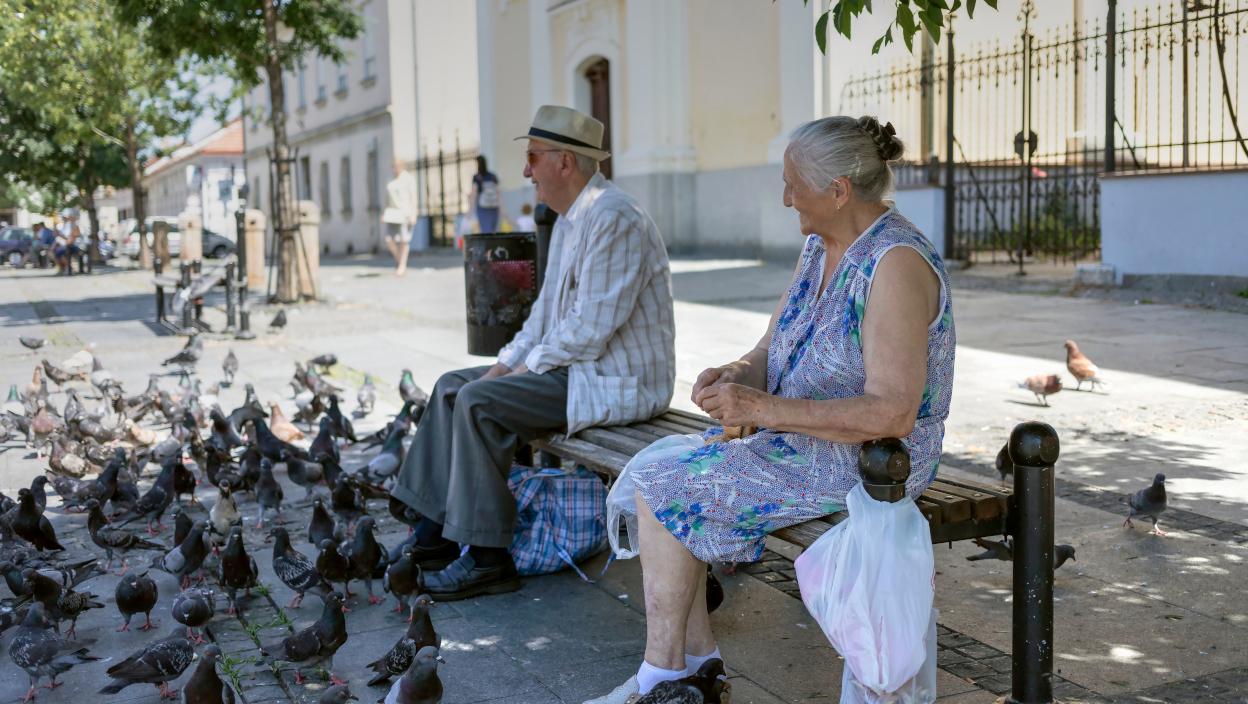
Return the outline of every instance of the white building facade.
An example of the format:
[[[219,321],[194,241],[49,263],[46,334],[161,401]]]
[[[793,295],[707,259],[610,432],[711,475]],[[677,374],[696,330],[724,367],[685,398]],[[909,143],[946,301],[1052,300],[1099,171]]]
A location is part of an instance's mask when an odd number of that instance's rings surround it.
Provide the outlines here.
[[[143,181],[147,197],[146,208],[148,215],[175,218],[185,211],[201,213],[204,228],[233,239],[236,228],[235,212],[240,204],[240,191],[245,181],[243,162],[243,125],[241,119],[235,119],[213,133],[194,143],[182,147],[146,166]]]
[[[457,137],[464,149],[477,149],[480,113],[477,88],[476,9],[472,3],[431,0],[367,0],[359,5],[365,27],[360,37],[345,43],[346,60],[338,64],[319,56],[306,56],[299,71],[285,74],[287,132],[295,160],[296,197],[317,202],[320,208],[320,242],[323,254],[347,254],[379,251],[386,184],[393,176],[392,165],[396,159],[412,170],[418,157],[438,143],[453,144]],[[273,142],[268,120],[269,88],[262,83],[245,98],[245,161],[250,205],[270,213],[272,188],[268,153]]]

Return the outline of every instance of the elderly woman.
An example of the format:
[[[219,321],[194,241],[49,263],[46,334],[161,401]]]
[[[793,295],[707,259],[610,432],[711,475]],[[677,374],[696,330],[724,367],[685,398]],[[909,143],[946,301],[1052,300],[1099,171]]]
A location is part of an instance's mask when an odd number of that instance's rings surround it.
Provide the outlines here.
[[[889,162],[902,156],[903,146],[890,125],[881,126],[875,118],[830,117],[807,123],[794,132],[784,158],[784,204],[795,209],[806,241],[791,284],[758,344],[737,361],[701,372],[693,388],[693,402],[724,426],[757,427],[758,431],[741,439],[713,440],[685,456],[635,469],[647,622],[646,656],[637,675],[597,702],[623,702],[664,680],[680,678],[719,654],[705,604],[705,563],[758,561],[767,533],[840,510],[850,489],[859,481],[857,457],[861,442],[884,437],[901,437],[910,454],[912,469],[906,491],[916,498],[935,478],[951,395],[955,341],[948,278],[931,243],[883,198],[893,186]]]

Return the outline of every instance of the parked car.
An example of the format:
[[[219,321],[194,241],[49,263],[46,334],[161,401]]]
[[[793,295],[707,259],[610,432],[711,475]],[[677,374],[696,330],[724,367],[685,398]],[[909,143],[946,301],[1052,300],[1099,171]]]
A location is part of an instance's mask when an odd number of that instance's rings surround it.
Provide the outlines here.
[[[222,258],[234,252],[236,248],[234,241],[211,230],[206,229],[202,230],[202,250],[208,258]],[[171,257],[180,257],[181,235],[176,218],[165,216],[152,216],[147,219],[147,239],[149,247],[153,246],[154,238],[152,231],[153,225],[158,222],[163,222],[169,225],[168,242]],[[119,252],[133,259],[138,259],[140,250],[138,237],[137,222],[132,218],[122,222],[119,230],[126,233],[119,248]]]
[[[34,240],[33,232],[27,228],[17,227],[9,227],[0,231],[0,258],[16,266],[22,264],[30,254]]]

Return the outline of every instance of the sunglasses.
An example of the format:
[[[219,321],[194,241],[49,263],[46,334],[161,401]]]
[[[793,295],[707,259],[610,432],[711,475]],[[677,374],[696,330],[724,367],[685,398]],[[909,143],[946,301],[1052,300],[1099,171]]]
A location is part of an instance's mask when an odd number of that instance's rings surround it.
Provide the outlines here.
[[[535,166],[538,160],[538,155],[548,153],[564,151],[559,149],[539,149],[537,150],[526,150],[526,158],[527,162],[530,167]]]

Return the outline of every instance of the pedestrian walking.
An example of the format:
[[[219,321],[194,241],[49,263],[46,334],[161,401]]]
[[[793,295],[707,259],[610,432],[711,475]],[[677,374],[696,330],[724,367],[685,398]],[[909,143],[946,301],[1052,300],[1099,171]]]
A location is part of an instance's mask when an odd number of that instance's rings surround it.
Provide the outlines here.
[[[492,233],[498,231],[500,217],[501,201],[498,177],[488,169],[486,158],[482,156],[477,156],[477,173],[473,176],[470,197],[480,233]]]
[[[382,214],[383,239],[396,262],[395,276],[403,276],[406,269],[413,229],[418,217],[417,207],[418,201],[418,181],[411,172],[405,169],[403,161],[396,159],[393,163],[393,171],[395,178],[386,185],[387,204]]]

